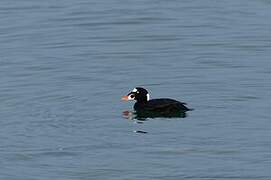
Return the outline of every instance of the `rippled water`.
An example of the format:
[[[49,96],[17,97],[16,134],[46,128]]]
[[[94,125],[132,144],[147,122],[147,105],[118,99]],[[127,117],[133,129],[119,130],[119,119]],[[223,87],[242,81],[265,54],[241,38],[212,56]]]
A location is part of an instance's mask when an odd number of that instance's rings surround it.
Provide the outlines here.
[[[270,108],[271,84],[271,42],[270,1],[264,0],[253,1],[247,0],[225,1],[171,1],[153,0],[125,1],[121,0],[105,1],[69,0],[49,1],[40,1],[34,0],[20,1],[1,0],[0,5],[0,112],[0,149],[0,179],[45,179],[157,179],[226,180],[230,179],[243,180],[251,179],[268,180],[271,176]],[[151,97],[170,97],[186,102],[194,111],[188,113],[188,117],[171,119],[158,118],[138,123],[134,120],[128,120],[122,117],[122,111],[131,110],[133,104],[121,102],[119,98],[136,86],[143,86],[150,90]],[[133,133],[136,131],[148,133]]]

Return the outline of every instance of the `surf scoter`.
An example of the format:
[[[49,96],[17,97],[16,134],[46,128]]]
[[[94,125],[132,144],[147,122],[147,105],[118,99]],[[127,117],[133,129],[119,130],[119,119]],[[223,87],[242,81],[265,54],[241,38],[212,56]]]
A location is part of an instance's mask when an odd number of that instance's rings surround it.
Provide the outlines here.
[[[180,116],[180,112],[183,116],[186,111],[193,110],[188,108],[184,105],[187,103],[180,102],[176,100],[167,98],[151,99],[150,101],[150,96],[147,90],[141,87],[136,87],[126,96],[122,96],[122,100],[126,101],[135,100],[136,102],[134,105],[134,109],[137,113],[144,114],[144,115],[148,114],[151,116],[160,117],[158,116],[169,117]]]

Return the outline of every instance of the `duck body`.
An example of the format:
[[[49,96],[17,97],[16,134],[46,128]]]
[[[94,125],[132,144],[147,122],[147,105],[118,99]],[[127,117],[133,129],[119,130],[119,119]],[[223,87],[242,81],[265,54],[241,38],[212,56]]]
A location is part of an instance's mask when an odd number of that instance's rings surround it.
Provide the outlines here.
[[[168,98],[160,98],[158,99],[154,99],[144,102],[136,102],[134,106],[134,110],[137,111],[147,111],[160,112],[164,112],[168,113],[180,111],[189,111],[190,109],[185,106],[185,103],[180,102],[176,100]]]
[[[185,112],[191,110],[192,110],[185,106],[186,103],[181,102],[173,99],[168,98],[150,99],[147,90],[143,88],[139,87],[138,87],[134,89],[128,95],[123,97],[122,99],[126,101],[131,100],[135,100],[136,102],[134,105],[134,109],[136,112],[138,116],[147,117],[184,117],[186,116]]]

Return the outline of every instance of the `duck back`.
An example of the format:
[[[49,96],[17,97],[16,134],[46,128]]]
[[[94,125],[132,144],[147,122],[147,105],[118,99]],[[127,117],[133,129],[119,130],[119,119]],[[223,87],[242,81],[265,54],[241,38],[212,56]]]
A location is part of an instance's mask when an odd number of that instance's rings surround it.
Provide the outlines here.
[[[148,111],[157,112],[172,113],[180,111],[187,111],[191,110],[184,105],[186,104],[172,99],[166,98],[161,98],[159,99],[154,99],[144,102],[140,103],[140,102],[135,103],[134,108],[137,111]]]

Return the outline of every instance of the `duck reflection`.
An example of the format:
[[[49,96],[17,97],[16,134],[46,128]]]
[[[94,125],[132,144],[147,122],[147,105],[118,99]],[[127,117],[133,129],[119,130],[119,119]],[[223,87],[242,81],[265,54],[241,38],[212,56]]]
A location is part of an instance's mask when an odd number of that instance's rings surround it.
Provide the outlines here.
[[[167,113],[166,112],[162,112],[144,111],[132,111],[126,110],[125,112],[124,110],[122,114],[125,119],[132,120],[138,120],[137,123],[142,123],[142,121],[146,121],[149,118],[185,118],[187,115],[185,111],[179,111]]]

